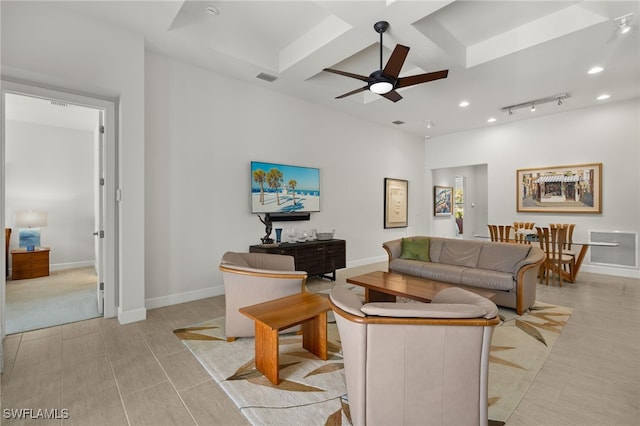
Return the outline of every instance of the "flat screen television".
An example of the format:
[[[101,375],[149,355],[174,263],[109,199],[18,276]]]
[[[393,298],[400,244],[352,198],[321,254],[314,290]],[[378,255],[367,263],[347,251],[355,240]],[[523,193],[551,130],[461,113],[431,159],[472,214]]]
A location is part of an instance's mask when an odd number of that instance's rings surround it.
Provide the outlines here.
[[[289,214],[316,212],[320,212],[320,170],[316,168],[251,161],[251,213],[278,213]]]

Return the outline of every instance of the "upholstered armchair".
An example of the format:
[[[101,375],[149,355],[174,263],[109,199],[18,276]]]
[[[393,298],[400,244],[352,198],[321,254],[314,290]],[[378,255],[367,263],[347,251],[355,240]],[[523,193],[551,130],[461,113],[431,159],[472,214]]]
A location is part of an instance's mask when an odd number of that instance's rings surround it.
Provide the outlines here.
[[[222,272],[225,291],[225,334],[228,341],[232,341],[239,337],[255,336],[255,326],[252,320],[239,312],[239,308],[256,304],[267,301],[302,292],[305,288],[307,273],[303,271],[295,271],[295,264],[293,256],[259,253],[244,253],[228,252],[223,255],[219,268]]]
[[[490,345],[494,327],[499,323],[498,309],[492,301],[463,289],[452,287],[439,292],[430,303],[365,303],[345,286],[335,286],[330,295],[330,302],[335,314],[343,351],[346,386],[353,425],[488,425],[488,370]]]

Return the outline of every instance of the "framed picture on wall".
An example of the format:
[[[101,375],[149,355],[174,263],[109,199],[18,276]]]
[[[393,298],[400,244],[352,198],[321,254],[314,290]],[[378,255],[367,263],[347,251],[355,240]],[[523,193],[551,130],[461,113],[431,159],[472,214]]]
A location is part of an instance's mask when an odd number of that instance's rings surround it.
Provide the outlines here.
[[[450,216],[452,213],[452,207],[453,188],[445,186],[434,186],[434,216]]]
[[[587,164],[534,168],[517,170],[517,212],[570,213],[602,213],[602,163]]]
[[[385,178],[384,181],[384,228],[399,228],[408,226],[408,181],[399,179]]]

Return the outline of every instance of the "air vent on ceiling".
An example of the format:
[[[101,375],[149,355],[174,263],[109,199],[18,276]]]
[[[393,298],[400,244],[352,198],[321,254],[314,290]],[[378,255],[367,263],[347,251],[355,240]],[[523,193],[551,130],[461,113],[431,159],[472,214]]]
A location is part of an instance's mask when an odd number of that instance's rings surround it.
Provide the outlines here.
[[[404,123],[406,122],[399,120],[395,120],[397,121],[393,121],[392,123],[398,125],[406,124]]]
[[[275,76],[260,72],[256,77],[256,78],[261,79],[268,82],[272,82],[276,80],[278,78]]]
[[[67,107],[70,106],[66,103],[60,101],[52,100],[50,101],[52,105],[62,107]]]

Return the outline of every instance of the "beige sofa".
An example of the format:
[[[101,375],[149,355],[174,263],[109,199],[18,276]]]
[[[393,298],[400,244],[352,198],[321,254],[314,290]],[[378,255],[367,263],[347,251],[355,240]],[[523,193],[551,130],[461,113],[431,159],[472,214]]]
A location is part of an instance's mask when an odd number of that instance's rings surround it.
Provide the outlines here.
[[[489,352],[494,327],[499,323],[497,306],[489,300],[473,293],[454,287],[443,290],[434,297],[431,303],[396,303],[382,302],[365,304],[344,285],[337,285],[331,290],[330,299],[341,339],[346,385],[352,422],[353,426],[396,425],[488,425],[488,382]]]
[[[493,300],[497,305],[515,309],[518,314],[522,314],[535,303],[536,297],[537,275],[539,267],[544,261],[545,255],[541,249],[532,245],[472,240],[451,239],[435,237],[417,236],[408,238],[394,240],[383,243],[383,248],[387,251],[389,262],[389,271],[416,276],[469,288],[481,288],[495,293]],[[426,252],[415,255],[416,244],[421,247],[426,246]],[[413,255],[409,248],[414,248]]]

